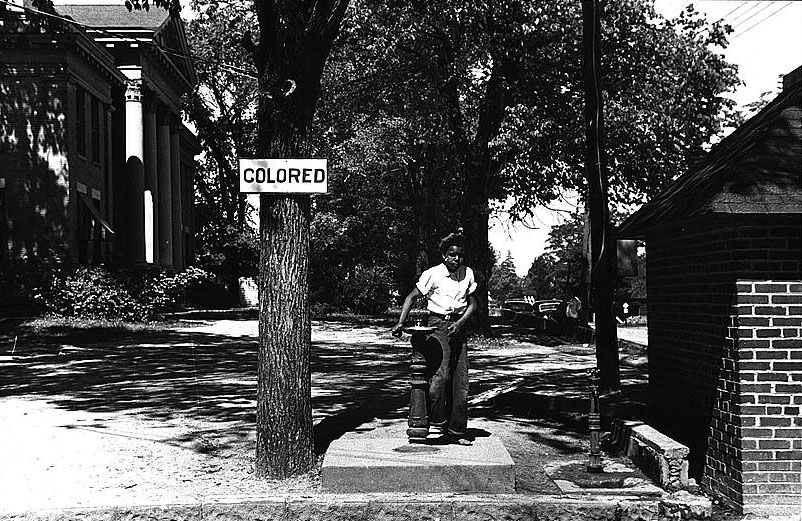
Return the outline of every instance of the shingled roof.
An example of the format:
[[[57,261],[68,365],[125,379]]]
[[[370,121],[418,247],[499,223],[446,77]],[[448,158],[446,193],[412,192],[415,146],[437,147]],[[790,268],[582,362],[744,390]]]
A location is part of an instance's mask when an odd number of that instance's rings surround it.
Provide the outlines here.
[[[800,106],[801,89],[799,78],[795,75],[795,81],[767,106],[712,149],[706,157],[674,182],[666,191],[643,206],[622,224],[616,234],[620,238],[641,238],[653,227],[707,214],[724,213],[802,213],[802,110]]]
[[[122,1],[106,5],[68,5],[56,3],[54,7],[61,14],[67,16],[80,23],[99,29],[138,29],[156,32],[169,18],[169,13],[164,9],[153,7],[148,11],[142,10],[133,10],[129,12]]]

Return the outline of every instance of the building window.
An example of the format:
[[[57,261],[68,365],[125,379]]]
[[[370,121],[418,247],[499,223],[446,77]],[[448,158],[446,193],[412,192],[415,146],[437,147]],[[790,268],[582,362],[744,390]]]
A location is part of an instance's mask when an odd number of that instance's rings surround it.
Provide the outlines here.
[[[78,87],[76,93],[76,133],[77,153],[83,156],[86,156],[86,109],[85,105],[86,97],[86,92],[82,87]]]
[[[78,262],[84,264],[97,265],[104,261],[104,252],[109,252],[114,232],[106,220],[100,213],[100,200],[82,193],[78,193],[79,202],[78,207],[78,231],[77,235],[78,249]]]
[[[101,153],[101,137],[100,104],[98,100],[92,97],[91,106],[90,137],[91,143],[91,157],[93,162],[100,163]]]

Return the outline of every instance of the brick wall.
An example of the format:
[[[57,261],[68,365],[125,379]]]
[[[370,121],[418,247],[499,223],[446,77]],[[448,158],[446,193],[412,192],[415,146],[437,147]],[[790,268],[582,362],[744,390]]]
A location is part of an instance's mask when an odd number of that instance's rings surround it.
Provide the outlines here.
[[[647,288],[649,304],[649,412],[651,425],[690,447],[691,475],[700,478],[705,471],[710,475],[705,479],[711,487],[738,502],[743,497],[741,458],[744,454],[739,442],[740,386],[740,351],[750,345],[745,339],[734,337],[740,327],[732,325],[733,304],[737,312],[737,280],[798,281],[802,276],[800,265],[800,238],[802,219],[799,215],[758,215],[730,214],[710,216],[688,221],[679,226],[657,230],[647,238]],[[768,338],[756,337],[748,340],[764,343]],[[751,317],[737,316],[739,324]],[[762,381],[753,385],[773,385]]]
[[[743,505],[746,510],[762,505],[798,507],[802,490],[802,370],[802,281],[737,280],[725,365],[732,369],[722,373],[719,388],[720,397],[714,415],[705,481],[710,488]]]

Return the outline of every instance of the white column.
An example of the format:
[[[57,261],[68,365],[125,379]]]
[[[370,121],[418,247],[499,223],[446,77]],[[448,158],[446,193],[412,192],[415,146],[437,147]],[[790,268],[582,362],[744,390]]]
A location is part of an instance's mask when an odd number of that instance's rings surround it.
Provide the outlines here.
[[[185,267],[183,256],[184,242],[183,238],[182,201],[182,195],[180,175],[180,140],[179,131],[181,123],[177,116],[170,117],[171,171],[172,218],[173,258],[174,266],[181,268]]]
[[[155,205],[158,205],[159,195],[157,176],[157,143],[156,100],[151,96],[145,105],[144,120],[144,155],[145,189],[146,193],[145,202],[146,207],[145,212],[146,217],[145,228],[145,254],[147,263],[158,263],[160,258],[157,246],[159,238],[159,232],[155,217]]]
[[[144,204],[143,123],[141,80],[129,80],[127,84],[125,96],[125,140],[126,174],[128,185],[128,191],[127,218],[128,222],[126,242],[126,248],[128,260],[133,263],[143,263],[145,259],[145,238],[144,234],[145,226]]]
[[[159,193],[158,204],[159,261],[161,266],[173,266],[173,242],[172,205],[171,154],[171,147],[169,121],[167,114],[160,111],[157,118],[157,139],[158,189]]]

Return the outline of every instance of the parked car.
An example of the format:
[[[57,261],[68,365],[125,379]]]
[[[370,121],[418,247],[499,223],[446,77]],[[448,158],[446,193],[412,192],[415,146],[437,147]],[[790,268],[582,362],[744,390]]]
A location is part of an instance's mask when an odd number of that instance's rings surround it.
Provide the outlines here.
[[[516,316],[519,314],[533,315],[534,309],[532,303],[524,300],[512,300],[506,300],[502,303],[500,311],[501,311],[501,320],[507,322],[515,322]]]
[[[501,309],[502,315],[502,320],[521,326],[529,327],[533,327],[544,331],[549,330],[554,330],[558,324],[560,319],[559,314],[562,301],[555,299],[531,301],[519,299],[512,299],[504,302]]]
[[[556,314],[557,314],[563,301],[555,299],[551,299],[547,300],[538,300],[533,303],[534,313],[538,314],[542,316],[552,318],[556,318]]]

